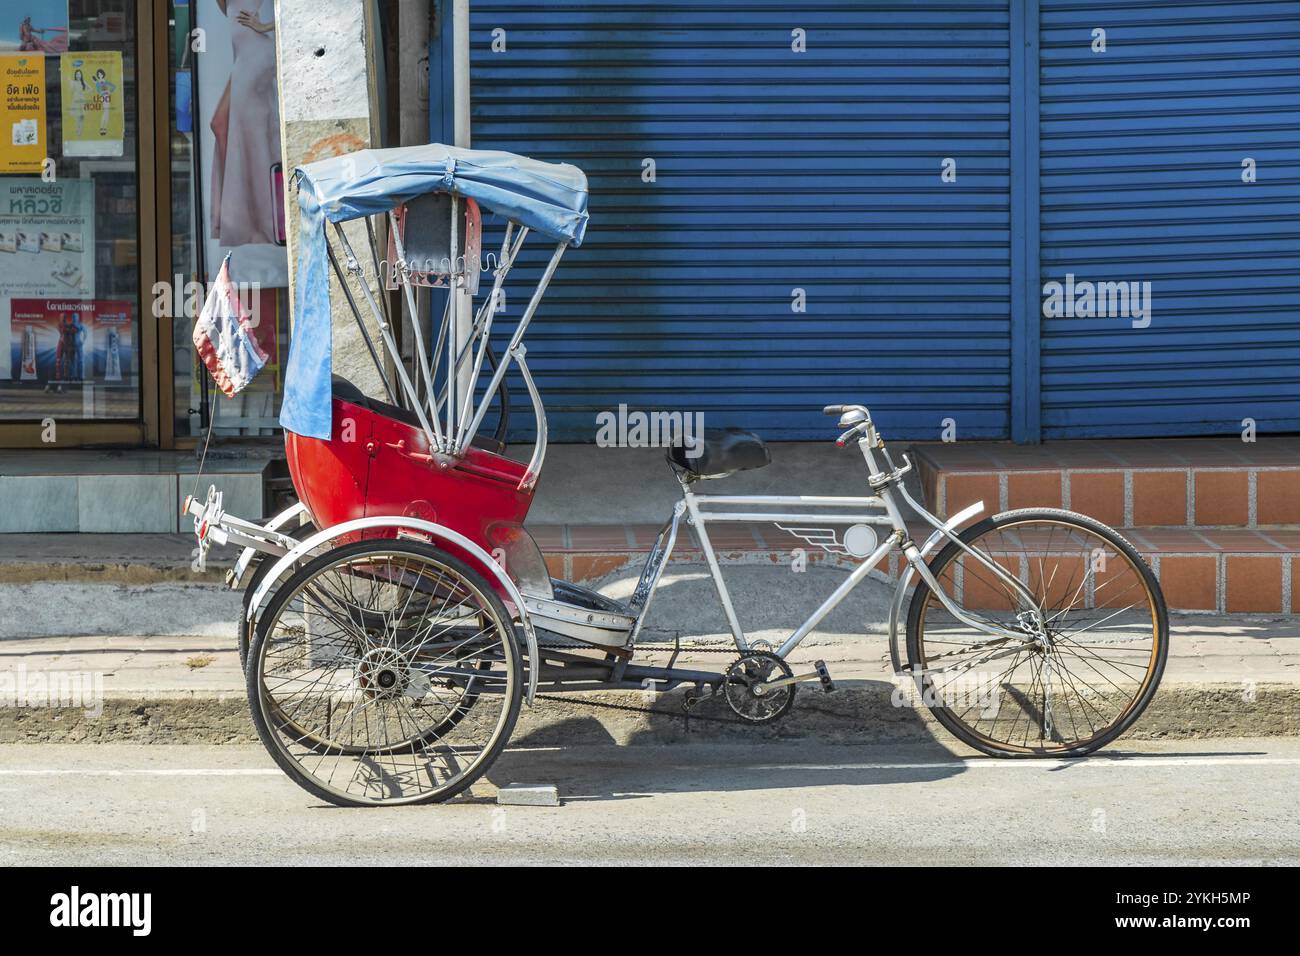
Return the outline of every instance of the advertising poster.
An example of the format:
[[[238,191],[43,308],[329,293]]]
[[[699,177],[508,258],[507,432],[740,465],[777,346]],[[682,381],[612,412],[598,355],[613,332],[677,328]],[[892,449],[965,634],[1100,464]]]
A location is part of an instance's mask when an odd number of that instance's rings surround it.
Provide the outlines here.
[[[44,54],[58,54],[68,50],[69,8],[68,0],[0,0],[0,53],[14,52]]]
[[[24,329],[12,326],[11,304],[13,299],[94,298],[94,180],[63,180],[47,184],[37,177],[0,179],[0,348],[12,357],[10,362],[0,362],[0,379],[20,379],[24,350]]]
[[[132,305],[125,301],[101,301],[74,299],[14,299],[10,301],[11,330],[20,347],[17,380],[43,387],[45,391],[60,392],[71,386],[93,383],[111,386],[116,383],[131,383],[135,368]]]
[[[0,173],[40,172],[48,154],[45,112],[45,66],[43,57],[23,54],[0,56]]]
[[[275,0],[199,0],[194,8],[196,27],[204,31],[206,51],[197,58],[199,116],[194,117],[206,178],[202,185],[207,261],[214,271],[228,252],[232,253],[230,273],[234,283],[259,283],[266,288],[287,286],[287,257],[279,224],[283,217],[280,126],[276,77]]]
[[[121,51],[104,51],[100,52],[63,54],[60,58],[63,152],[66,157],[119,157],[123,155],[124,127],[123,67]]]

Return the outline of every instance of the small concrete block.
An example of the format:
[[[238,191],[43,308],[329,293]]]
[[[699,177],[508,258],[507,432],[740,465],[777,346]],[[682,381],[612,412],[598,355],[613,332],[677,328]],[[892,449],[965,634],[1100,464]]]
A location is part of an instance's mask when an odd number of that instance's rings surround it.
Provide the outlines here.
[[[78,530],[83,533],[176,533],[178,529],[177,480],[175,474],[90,474],[77,477]]]
[[[78,479],[74,476],[52,476],[10,475],[0,477],[0,533],[59,532],[75,532],[79,530],[78,497]]]
[[[504,806],[529,806],[560,807],[557,787],[553,785],[543,785],[512,783],[498,789],[497,804]]]

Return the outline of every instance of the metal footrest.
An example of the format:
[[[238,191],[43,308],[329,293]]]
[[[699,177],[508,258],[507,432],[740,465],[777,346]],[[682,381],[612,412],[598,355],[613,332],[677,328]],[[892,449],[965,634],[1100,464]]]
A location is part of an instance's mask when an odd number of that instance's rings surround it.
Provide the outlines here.
[[[552,579],[553,599],[524,595],[524,604],[536,627],[575,640],[603,647],[621,648],[627,646],[637,617],[627,605],[587,588],[568,582]]]

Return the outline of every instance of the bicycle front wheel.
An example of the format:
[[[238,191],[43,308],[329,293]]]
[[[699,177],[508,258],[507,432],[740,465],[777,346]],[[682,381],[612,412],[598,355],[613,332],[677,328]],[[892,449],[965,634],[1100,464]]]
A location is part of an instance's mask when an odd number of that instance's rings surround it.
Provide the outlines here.
[[[948,731],[970,746],[994,756],[1079,756],[1100,748],[1125,733],[1152,700],[1169,650],[1167,608],[1154,574],[1131,544],[1112,529],[1086,516],[1055,509],[1031,509],[995,515],[963,531],[958,537],[975,555],[950,541],[930,563],[930,571],[965,621],[952,612],[923,580],[914,592],[907,621],[908,660],[925,704]],[[991,634],[975,625],[995,625],[1024,634],[1023,638]],[[1027,594],[992,569],[991,562],[1017,579]]]

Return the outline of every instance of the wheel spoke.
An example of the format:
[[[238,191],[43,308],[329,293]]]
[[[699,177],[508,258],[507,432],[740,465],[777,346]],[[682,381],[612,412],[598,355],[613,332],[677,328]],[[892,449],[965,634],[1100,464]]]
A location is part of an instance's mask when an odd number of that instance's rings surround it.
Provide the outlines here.
[[[256,677],[255,715],[264,744],[292,761],[290,774],[300,784],[334,802],[346,804],[405,803],[444,798],[464,789],[485,769],[508,737],[521,697],[522,669],[511,622],[482,578],[428,546],[408,542],[368,541],[342,547],[313,561],[282,586],[264,612],[250,665]]]

